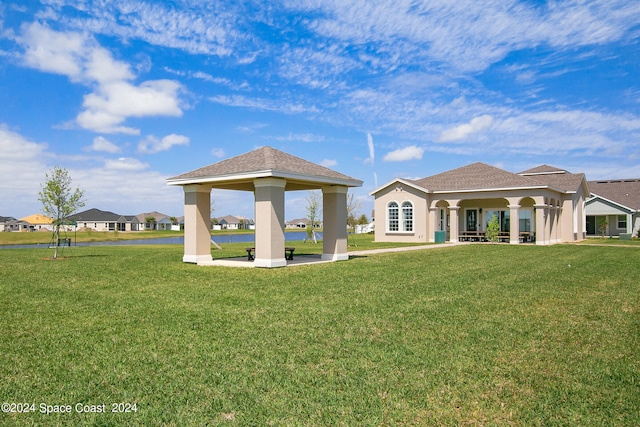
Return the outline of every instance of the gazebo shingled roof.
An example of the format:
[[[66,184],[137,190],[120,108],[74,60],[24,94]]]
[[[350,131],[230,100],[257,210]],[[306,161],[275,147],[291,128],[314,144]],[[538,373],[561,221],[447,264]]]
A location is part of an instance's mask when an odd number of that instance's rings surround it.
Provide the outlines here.
[[[253,179],[267,177],[278,177],[287,179],[287,190],[299,190],[319,188],[319,185],[328,185],[333,184],[351,187],[362,185],[362,181],[357,180],[341,173],[278,150],[269,146],[265,146],[256,150],[209,165],[168,179],[169,185],[180,185],[202,183],[209,183],[218,188],[251,191],[253,190]]]

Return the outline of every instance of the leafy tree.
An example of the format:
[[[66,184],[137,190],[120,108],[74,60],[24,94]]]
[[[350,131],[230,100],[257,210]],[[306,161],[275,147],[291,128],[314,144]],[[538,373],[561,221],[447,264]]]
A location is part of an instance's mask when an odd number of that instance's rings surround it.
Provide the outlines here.
[[[156,222],[156,218],[153,216],[149,216],[145,217],[145,223],[147,224],[146,229],[150,230],[151,228],[152,230],[152,224]]]
[[[359,224],[357,225],[365,225],[369,224],[369,220],[366,215],[367,214],[362,214],[359,218],[357,223]]]
[[[498,242],[499,238],[500,227],[500,223],[498,217],[494,214],[491,218],[487,225],[487,227],[485,235],[486,239],[490,242]]]
[[[598,223],[598,229],[600,234],[603,239],[607,231],[608,223],[606,217],[601,217]]]
[[[358,224],[358,220],[356,218],[357,213],[361,206],[361,201],[355,197],[354,193],[348,193],[347,198],[347,224],[350,229],[355,230],[355,226]]]
[[[41,190],[39,193],[39,200],[42,204],[42,213],[54,219],[52,223],[54,230],[54,252],[53,259],[57,259],[60,233],[60,229],[65,219],[84,206],[85,206],[84,196],[84,192],[78,188],[73,191],[71,178],[67,170],[56,166],[52,170],[45,174],[45,182],[41,186]]]
[[[313,238],[314,243],[317,243],[315,232],[315,227],[318,221],[322,214],[322,196],[320,192],[314,191],[310,191],[308,197],[306,198],[307,204],[306,208],[307,214],[307,218],[310,222],[309,228],[307,228],[307,238]]]

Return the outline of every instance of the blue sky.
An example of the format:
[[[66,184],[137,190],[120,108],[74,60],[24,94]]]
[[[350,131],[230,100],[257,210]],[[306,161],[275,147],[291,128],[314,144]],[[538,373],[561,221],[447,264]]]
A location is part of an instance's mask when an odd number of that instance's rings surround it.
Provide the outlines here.
[[[480,161],[514,172],[545,164],[587,174],[587,179],[640,178],[640,2],[624,0],[542,1],[401,0],[159,1],[80,0],[4,1],[0,5],[0,215],[22,217],[41,211],[37,196],[46,172],[56,165],[68,169],[75,185],[85,191],[87,206],[129,215],[155,210],[178,216],[182,214],[182,189],[166,186],[166,178],[268,145],[365,181],[355,192],[367,217],[374,205],[369,192],[396,177],[419,178]],[[215,215],[253,216],[252,194],[214,190]],[[306,192],[287,193],[286,218],[304,217]]]

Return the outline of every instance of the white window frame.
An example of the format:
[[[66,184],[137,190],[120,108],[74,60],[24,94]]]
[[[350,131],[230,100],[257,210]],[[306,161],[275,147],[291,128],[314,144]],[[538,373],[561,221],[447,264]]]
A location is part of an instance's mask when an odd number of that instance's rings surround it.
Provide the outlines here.
[[[386,207],[387,227],[387,231],[391,233],[395,233],[400,231],[400,205],[395,201],[390,201]],[[395,212],[395,215],[392,215],[392,208]],[[392,227],[392,224],[395,224],[395,227]]]
[[[387,202],[386,209],[386,227],[388,233],[401,234],[413,234],[415,229],[415,213],[413,201],[407,200],[400,203],[395,200]],[[392,209],[395,210],[395,215],[392,215]]]
[[[414,207],[412,202],[407,200],[402,202],[400,209],[401,216],[400,220],[401,232],[413,233],[414,229]]]

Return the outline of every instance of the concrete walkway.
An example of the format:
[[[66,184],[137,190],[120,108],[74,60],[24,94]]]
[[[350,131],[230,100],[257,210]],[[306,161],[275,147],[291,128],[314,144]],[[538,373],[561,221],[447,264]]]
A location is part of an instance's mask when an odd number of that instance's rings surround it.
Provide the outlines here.
[[[349,251],[348,254],[350,257],[371,255],[383,253],[400,252],[455,247],[454,246],[469,244],[465,242],[463,243],[453,243],[435,244],[390,248],[386,248],[366,250],[356,251]],[[254,261],[249,261],[246,256],[243,257],[230,258],[222,259],[215,259],[210,262],[198,263],[199,266],[220,266],[246,268],[255,268]],[[335,262],[321,259],[321,255],[294,255],[293,260],[287,262],[287,267],[291,267],[303,265],[311,265]]]

